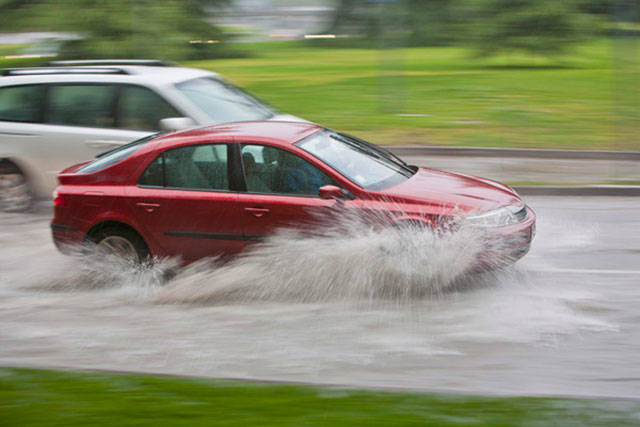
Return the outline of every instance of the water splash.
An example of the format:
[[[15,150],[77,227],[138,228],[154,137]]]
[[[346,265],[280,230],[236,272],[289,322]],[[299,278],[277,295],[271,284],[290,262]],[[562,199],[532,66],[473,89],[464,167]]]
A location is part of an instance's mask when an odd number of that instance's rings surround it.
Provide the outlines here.
[[[387,214],[354,212],[335,209],[317,218],[307,228],[283,229],[226,263],[217,258],[204,259],[180,269],[178,259],[155,260],[153,266],[139,267],[94,248],[71,248],[72,256],[40,268],[25,281],[27,285],[55,291],[76,291],[126,289],[140,289],[157,303],[225,304],[230,302],[261,301],[317,302],[341,300],[391,300],[404,301],[436,295],[454,286],[463,286],[480,252],[484,250],[484,235],[478,229],[444,226],[438,228],[418,227],[413,224],[390,228]]]
[[[371,221],[351,216],[312,234],[290,229],[281,230],[276,234],[229,263],[221,265],[209,260],[194,263],[182,270],[159,294],[157,301],[164,303],[225,303],[231,301],[282,301],[311,302],[335,300],[376,299],[410,300],[440,293],[466,277],[483,249],[483,236],[478,230],[459,228],[454,231],[421,227],[374,227]]]

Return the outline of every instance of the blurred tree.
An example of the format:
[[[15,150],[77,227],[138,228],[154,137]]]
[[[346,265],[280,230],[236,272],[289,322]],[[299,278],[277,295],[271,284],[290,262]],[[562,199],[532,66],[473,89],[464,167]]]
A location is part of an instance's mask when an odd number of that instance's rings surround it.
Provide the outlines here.
[[[479,55],[488,55],[507,50],[522,50],[537,54],[549,55],[559,53],[569,45],[586,37],[593,28],[594,18],[587,18],[586,12],[601,13],[610,1],[640,1],[636,0],[596,0],[589,5],[593,9],[585,10],[588,0],[388,0],[339,0],[330,32],[360,36],[372,46],[376,46],[381,33],[389,33],[389,26],[384,23],[393,15],[392,10],[401,11],[404,18],[404,43],[409,46],[419,46],[459,44],[471,46]]]
[[[466,31],[468,43],[481,56],[491,55],[503,51],[526,51],[534,54],[549,55],[561,53],[570,45],[583,39],[593,30],[593,21],[578,11],[577,3],[570,0],[561,1],[555,0],[478,0],[464,9],[468,24]]]
[[[444,45],[449,44],[457,38],[453,25],[456,21],[455,5],[461,0],[339,0],[329,31],[335,33],[362,37],[364,42],[375,46],[379,41],[381,32],[389,32],[390,22],[397,21],[397,16],[403,16],[400,29],[404,35],[404,42],[413,46],[436,45]]]
[[[459,40],[459,25],[461,20],[461,16],[458,12],[460,5],[458,0],[405,0],[407,11],[407,20],[410,33],[408,39],[409,45],[415,46],[434,45],[446,45]]]
[[[25,31],[31,30],[68,31],[79,33],[85,38],[66,42],[59,53],[66,58],[160,58],[177,60],[220,56],[229,53],[226,46],[222,43],[224,36],[220,30],[207,21],[207,8],[228,3],[230,0],[111,0],[107,1],[93,0],[0,0],[0,28]],[[190,40],[215,40],[215,43],[189,43]]]
[[[640,0],[578,0],[579,11],[580,10],[586,13],[604,15],[609,15],[612,20],[630,22],[640,20],[640,14],[637,12],[640,11]],[[629,13],[619,14],[620,9]]]
[[[613,0],[580,0],[578,3],[578,9],[586,13],[604,15],[608,15],[611,11],[611,4]]]

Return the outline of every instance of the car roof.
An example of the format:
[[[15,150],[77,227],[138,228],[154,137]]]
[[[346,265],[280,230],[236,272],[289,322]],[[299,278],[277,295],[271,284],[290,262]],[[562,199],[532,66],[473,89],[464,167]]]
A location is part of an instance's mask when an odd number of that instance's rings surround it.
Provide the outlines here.
[[[199,127],[177,132],[165,134],[151,141],[153,146],[170,144],[181,145],[220,141],[231,142],[265,142],[283,145],[291,145],[324,128],[318,124],[306,122],[273,121],[256,121],[238,122]]]
[[[42,83],[87,82],[96,83],[148,83],[159,84],[174,83],[201,77],[213,76],[220,77],[217,73],[199,69],[183,67],[163,66],[129,65],[81,65],[79,66],[59,66],[12,69],[22,74],[12,74],[0,76],[0,86]]]

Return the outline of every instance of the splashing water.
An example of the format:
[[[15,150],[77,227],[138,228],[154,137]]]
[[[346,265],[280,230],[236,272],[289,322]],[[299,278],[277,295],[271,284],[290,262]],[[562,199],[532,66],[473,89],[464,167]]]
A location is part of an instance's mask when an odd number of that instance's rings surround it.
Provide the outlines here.
[[[560,274],[544,271],[545,264],[557,268],[560,259],[602,238],[596,234],[583,242],[592,221],[567,222],[553,210],[546,216],[543,208],[541,227],[533,254],[515,267],[479,275],[467,273],[479,254],[485,255],[486,237],[474,230],[461,228],[436,232],[426,229],[375,227],[368,221],[343,216],[326,222],[339,224],[306,234],[286,229],[226,264],[217,259],[203,260],[183,268],[176,259],[157,260],[152,267],[140,268],[103,254],[79,252],[70,257],[60,255],[52,245],[46,217],[0,216],[0,244],[7,249],[0,254],[0,359],[3,363],[134,370],[209,376],[264,378],[374,385],[511,392],[637,394],[636,383],[608,380],[631,375],[637,339],[633,278]]]
[[[390,218],[388,213],[355,211],[343,209],[339,205],[334,209],[317,214],[304,229],[282,229],[261,244],[255,246],[227,264],[218,264],[214,261],[202,261],[185,268],[158,294],[157,301],[163,303],[182,303],[213,304],[234,301],[270,301],[315,302],[335,300],[366,300],[381,299],[408,300],[439,293],[467,274],[482,248],[482,236],[479,231],[461,227],[430,228],[413,225],[389,227]]]
[[[442,234],[429,229],[403,228],[389,228],[379,231],[362,227],[351,227],[347,234],[334,230],[321,236],[305,236],[293,230],[284,230],[230,263],[212,268],[210,262],[204,261],[196,263],[182,270],[157,297],[159,302],[176,302],[207,303],[254,300],[282,300],[304,302],[343,299],[395,299],[406,300],[439,293],[467,274],[482,246],[477,232],[466,230]]]
[[[436,295],[453,286],[461,286],[485,247],[483,233],[476,229],[461,227],[430,228],[410,226],[382,227],[387,219],[377,214],[366,215],[334,210],[317,221],[314,226],[303,231],[296,229],[282,229],[261,243],[253,246],[231,261],[225,262],[217,258],[204,259],[180,269],[178,259],[155,260],[152,267],[138,267],[94,248],[89,253],[85,247],[72,250],[73,255],[60,265],[42,270],[48,280],[37,274],[29,280],[33,285],[52,290],[90,290],[124,288],[143,289],[148,295],[155,294],[155,301],[161,303],[216,304],[247,301],[317,302],[335,300],[408,300]]]

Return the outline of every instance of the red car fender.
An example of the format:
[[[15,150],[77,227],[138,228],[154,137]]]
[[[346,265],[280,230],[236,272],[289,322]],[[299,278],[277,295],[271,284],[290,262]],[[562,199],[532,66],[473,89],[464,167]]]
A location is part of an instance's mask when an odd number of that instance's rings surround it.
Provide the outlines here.
[[[144,234],[138,224],[131,220],[131,218],[124,213],[117,211],[106,211],[93,218],[85,232],[85,236],[96,227],[109,222],[115,222],[123,224],[133,229],[137,233],[138,233],[145,242],[152,255],[153,256],[160,255],[155,253],[155,249],[159,247],[155,241]]]

